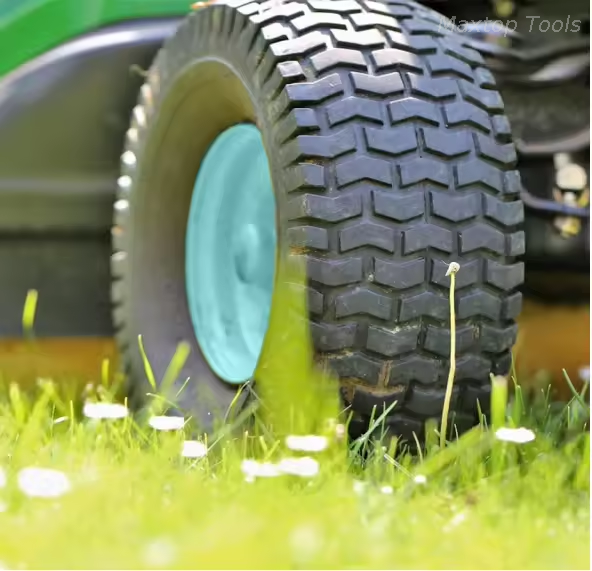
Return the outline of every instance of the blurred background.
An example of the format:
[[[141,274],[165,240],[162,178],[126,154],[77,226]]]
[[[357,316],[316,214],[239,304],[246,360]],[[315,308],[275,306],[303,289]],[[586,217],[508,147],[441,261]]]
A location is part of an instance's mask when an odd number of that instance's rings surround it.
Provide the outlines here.
[[[124,136],[144,73],[162,42],[170,35],[189,8],[187,0],[0,0],[0,371],[5,378],[33,383],[37,377],[61,377],[64,382],[86,384],[99,378],[102,362],[108,359],[116,371],[117,353],[112,337],[110,271],[112,206]],[[516,368],[522,382],[552,382],[560,394],[566,390],[562,371],[564,367],[576,384],[590,361],[589,281],[589,212],[587,206],[589,162],[589,5],[573,0],[566,4],[545,0],[536,3],[452,0],[430,3],[447,15],[474,20],[504,14],[518,22],[516,34],[497,33],[477,25],[467,32],[470,41],[479,42],[501,84],[512,126],[516,132],[525,189],[527,246],[525,298],[515,354]],[[563,18],[568,10],[582,21],[577,33],[526,33],[533,14],[546,18]],[[38,291],[33,338],[24,336],[22,317],[28,291]],[[588,212],[570,219],[564,215],[571,205]]]

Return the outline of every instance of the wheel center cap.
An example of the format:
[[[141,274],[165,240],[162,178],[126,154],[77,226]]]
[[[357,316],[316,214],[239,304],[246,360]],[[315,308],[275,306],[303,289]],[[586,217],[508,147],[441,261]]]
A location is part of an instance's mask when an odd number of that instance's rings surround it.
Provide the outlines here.
[[[240,280],[245,283],[255,283],[260,261],[261,245],[261,239],[260,234],[255,224],[244,224],[238,233],[234,256],[236,269]]]
[[[277,243],[276,224],[276,206],[270,170],[261,133],[254,125],[240,123],[222,132],[211,145],[202,159],[193,190],[188,216],[185,254],[186,262],[185,268],[187,299],[196,340],[208,365],[221,380],[232,385],[242,384],[253,378],[262,352],[268,329],[274,290]]]

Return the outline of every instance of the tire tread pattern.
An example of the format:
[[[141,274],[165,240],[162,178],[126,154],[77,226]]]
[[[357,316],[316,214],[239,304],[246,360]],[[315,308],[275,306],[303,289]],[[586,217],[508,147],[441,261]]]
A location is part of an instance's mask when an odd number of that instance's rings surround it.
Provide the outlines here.
[[[296,255],[306,258],[309,278],[309,305],[313,338],[322,360],[340,376],[344,399],[363,420],[374,408],[398,402],[387,422],[398,435],[421,431],[423,422],[441,411],[449,362],[450,325],[448,311],[449,279],[444,276],[448,262],[460,262],[457,286],[458,375],[454,398],[459,418],[475,418],[476,400],[486,409],[490,374],[507,373],[515,337],[524,267],[514,259],[524,253],[523,213],[515,151],[496,84],[479,53],[463,44],[455,32],[442,26],[440,16],[412,1],[332,0],[287,1],[283,3],[225,0],[191,14],[159,54],[147,78],[128,133],[127,149],[134,149],[168,75],[191,56],[174,47],[199,45],[199,35],[216,36],[242,52],[255,86],[265,98],[268,123],[285,173],[289,234]],[[117,279],[125,262],[125,222],[117,226],[113,270]],[[123,163],[118,198],[126,198],[134,167]],[[115,305],[126,295],[114,287]]]

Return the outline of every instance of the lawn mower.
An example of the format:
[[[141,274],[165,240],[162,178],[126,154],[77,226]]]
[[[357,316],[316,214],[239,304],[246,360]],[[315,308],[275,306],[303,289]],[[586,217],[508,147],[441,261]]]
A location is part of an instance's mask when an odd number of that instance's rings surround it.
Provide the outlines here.
[[[407,0],[212,1],[189,6],[186,0],[24,0],[0,5],[0,332],[6,339],[20,336],[22,300],[29,289],[40,292],[35,330],[38,337],[115,336],[134,395],[146,393],[145,354],[156,379],[162,379],[180,341],[192,348],[179,377],[189,388],[178,398],[205,427],[233,402],[239,388],[256,379],[278,285],[285,283],[284,260],[298,261],[307,281],[294,291],[305,299],[316,360],[339,379],[343,401],[361,431],[375,412],[390,409],[385,422],[394,435],[420,435],[427,420],[441,415],[450,363],[449,265],[456,261],[456,377],[451,406],[459,431],[478,422],[478,410],[487,410],[491,375],[509,374],[524,292],[550,300],[588,303],[589,286],[589,4],[579,0],[442,0],[419,3]]]

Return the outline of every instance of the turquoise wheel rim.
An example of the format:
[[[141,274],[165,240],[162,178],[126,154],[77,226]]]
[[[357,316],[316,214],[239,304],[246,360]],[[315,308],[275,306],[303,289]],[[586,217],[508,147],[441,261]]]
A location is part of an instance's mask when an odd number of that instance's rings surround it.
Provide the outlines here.
[[[197,176],[192,196],[186,234],[186,287],[191,318],[197,341],[210,367],[222,380],[232,384],[242,384],[253,377],[260,357],[269,323],[274,286],[277,238],[276,229],[275,201],[268,162],[260,132],[254,125],[242,124],[229,128],[216,138],[203,160]]]

